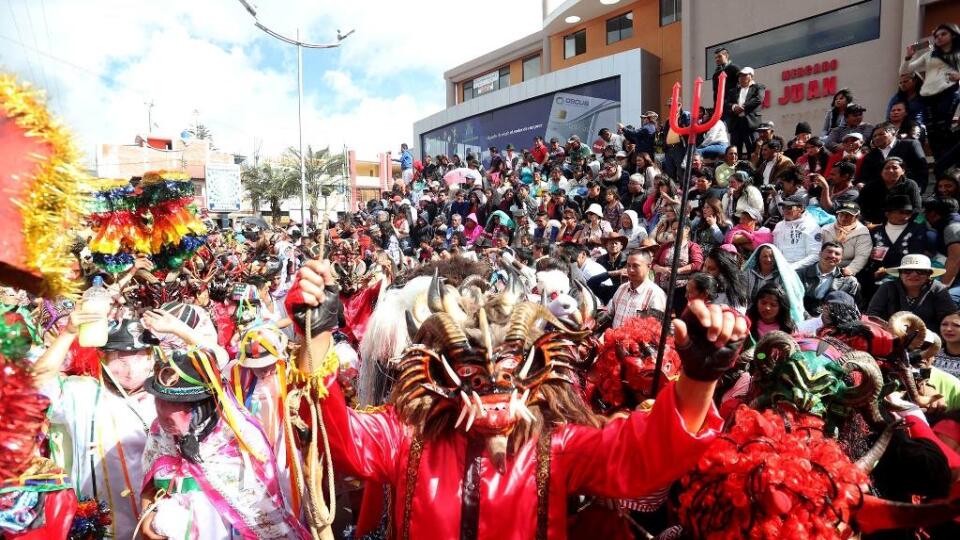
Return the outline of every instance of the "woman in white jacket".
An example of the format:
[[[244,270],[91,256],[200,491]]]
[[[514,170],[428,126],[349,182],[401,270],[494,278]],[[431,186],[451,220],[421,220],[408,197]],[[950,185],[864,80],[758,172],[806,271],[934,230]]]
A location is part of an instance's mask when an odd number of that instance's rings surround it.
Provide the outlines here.
[[[960,78],[960,26],[952,23],[939,25],[933,32],[932,47],[919,53],[912,44],[907,47],[905,57],[900,67],[900,74],[923,73],[924,81],[919,93],[926,109],[926,125],[928,132],[928,140],[935,159],[939,159],[952,145],[955,140],[952,130],[953,119],[960,102],[960,94],[958,90]]]
[[[824,226],[821,231],[822,243],[835,241],[843,245],[843,255],[840,266],[845,276],[855,276],[867,265],[873,246],[873,241],[869,229],[859,221],[860,207],[856,202],[850,201],[837,205],[836,212],[837,221]]]
[[[738,216],[748,207],[753,208],[762,215],[764,211],[764,205],[762,195],[758,188],[752,185],[752,181],[747,173],[743,171],[738,171],[729,176],[729,190],[722,196],[722,207],[728,219]]]

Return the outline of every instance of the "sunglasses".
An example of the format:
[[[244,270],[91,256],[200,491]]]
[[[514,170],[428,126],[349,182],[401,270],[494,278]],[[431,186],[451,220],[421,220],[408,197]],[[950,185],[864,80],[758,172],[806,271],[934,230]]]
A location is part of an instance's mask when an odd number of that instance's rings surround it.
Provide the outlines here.
[[[912,275],[910,274],[918,275],[931,276],[933,272],[928,270],[914,269],[905,269],[900,271],[900,274],[905,275]]]

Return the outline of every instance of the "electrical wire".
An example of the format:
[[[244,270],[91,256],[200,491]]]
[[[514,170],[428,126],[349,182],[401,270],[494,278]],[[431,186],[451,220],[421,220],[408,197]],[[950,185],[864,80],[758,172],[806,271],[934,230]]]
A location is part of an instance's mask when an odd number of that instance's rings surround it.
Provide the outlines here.
[[[17,21],[17,17],[12,5],[12,0],[7,0],[7,3],[11,18],[20,43],[22,44],[23,38]],[[36,81],[37,78],[28,54],[25,58],[30,76],[32,80]]]
[[[37,38],[37,33],[34,27],[29,3],[25,3],[24,8],[27,14],[28,23],[30,28],[30,32],[35,48],[39,51],[39,46]],[[51,88],[45,69],[45,64],[38,54],[37,58],[41,73],[44,85],[44,88]]]
[[[45,8],[45,0],[40,0],[41,9],[47,45],[47,50],[53,50],[53,46],[49,26]],[[60,81],[58,77],[54,77],[53,79],[57,94],[60,98],[62,106],[63,103],[63,94]]]

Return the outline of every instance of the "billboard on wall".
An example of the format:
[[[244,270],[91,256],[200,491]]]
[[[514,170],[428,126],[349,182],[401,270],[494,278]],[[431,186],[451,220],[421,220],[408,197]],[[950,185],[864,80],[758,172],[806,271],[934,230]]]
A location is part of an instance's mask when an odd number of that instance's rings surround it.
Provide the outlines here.
[[[242,195],[240,176],[240,166],[233,164],[206,164],[205,171],[205,179],[207,199],[207,209],[213,212],[232,212],[239,211]]]
[[[620,118],[620,83],[618,76],[543,95],[473,116],[421,134],[421,147],[424,153],[432,155],[458,155],[462,158],[471,153],[478,155],[486,154],[492,145],[502,149],[509,143],[519,148],[531,148],[534,135],[544,136],[547,141],[553,136],[563,141],[575,134],[588,144],[595,139],[599,130],[603,127],[614,129]]]

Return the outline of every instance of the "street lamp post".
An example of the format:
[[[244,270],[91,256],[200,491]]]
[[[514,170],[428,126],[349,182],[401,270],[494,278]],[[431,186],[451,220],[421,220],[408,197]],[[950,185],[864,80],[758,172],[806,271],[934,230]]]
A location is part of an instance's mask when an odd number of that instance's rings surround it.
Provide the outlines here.
[[[351,30],[345,34],[341,34],[338,29],[337,34],[337,42],[329,44],[315,44],[300,41],[299,28],[297,29],[296,38],[292,39],[272,30],[264,25],[258,20],[255,8],[246,0],[238,0],[254,19],[255,26],[267,34],[281,41],[297,47],[298,106],[298,123],[300,170],[301,179],[300,183],[301,191],[300,201],[301,209],[301,226],[306,226],[306,194],[305,159],[303,147],[303,138],[302,105],[303,97],[302,48],[319,49],[329,49],[339,47],[340,43],[355,31]]]

